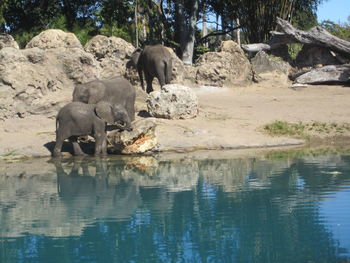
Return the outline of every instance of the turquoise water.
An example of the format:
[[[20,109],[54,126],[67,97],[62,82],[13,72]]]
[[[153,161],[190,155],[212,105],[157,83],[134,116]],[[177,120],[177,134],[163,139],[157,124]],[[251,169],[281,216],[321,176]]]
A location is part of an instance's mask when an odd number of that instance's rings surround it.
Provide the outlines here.
[[[350,156],[337,154],[275,160],[265,157],[233,158],[228,156],[212,159],[185,156],[173,159],[148,157],[116,159],[76,159],[54,162],[41,159],[2,164],[0,171],[0,263],[39,262],[48,263],[63,262],[230,262],[350,262]]]

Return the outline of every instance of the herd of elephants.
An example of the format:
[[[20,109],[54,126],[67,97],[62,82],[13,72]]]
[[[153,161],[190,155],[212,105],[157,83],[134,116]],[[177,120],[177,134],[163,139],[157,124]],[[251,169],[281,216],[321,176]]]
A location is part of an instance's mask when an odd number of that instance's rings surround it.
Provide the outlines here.
[[[116,129],[130,131],[132,130],[132,122],[135,118],[135,107],[136,91],[129,81],[119,75],[118,77],[102,80],[95,80],[75,86],[73,93],[73,100],[61,108],[56,118],[56,143],[52,153],[52,157],[60,157],[62,145],[65,139],[69,139],[73,146],[74,155],[86,155],[81,149],[77,140],[79,136],[85,136],[90,135],[95,138],[95,156],[102,156],[107,155],[107,134],[106,129],[107,123],[113,124]],[[147,46],[143,49],[138,48],[132,53],[131,57],[126,66],[136,68],[138,72],[142,89],[149,93],[153,91],[152,82],[155,77],[159,80],[160,87],[170,83],[172,71],[172,60],[171,55],[167,48],[161,45],[156,45],[152,46]],[[145,78],[147,86],[145,90],[143,79],[143,74]]]

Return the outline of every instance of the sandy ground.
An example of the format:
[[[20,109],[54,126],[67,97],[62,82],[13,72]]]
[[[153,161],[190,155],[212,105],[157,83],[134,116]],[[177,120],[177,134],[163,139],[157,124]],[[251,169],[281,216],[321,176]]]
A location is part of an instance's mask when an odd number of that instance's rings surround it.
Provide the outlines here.
[[[204,149],[228,149],[274,147],[304,144],[303,140],[286,137],[272,137],[260,131],[262,125],[278,120],[282,120],[290,122],[309,122],[313,121],[343,123],[350,123],[350,86],[328,85],[309,86],[302,88],[288,88],[292,84],[284,77],[269,74],[264,81],[244,87],[226,88],[203,87],[194,89],[199,99],[199,116],[189,120],[173,120],[157,119],[157,132],[159,143],[159,149],[163,151],[184,151]],[[51,154],[47,147],[53,145],[55,138],[55,120],[40,116],[32,116],[27,118],[8,120],[0,123],[0,155],[21,156],[47,156]]]

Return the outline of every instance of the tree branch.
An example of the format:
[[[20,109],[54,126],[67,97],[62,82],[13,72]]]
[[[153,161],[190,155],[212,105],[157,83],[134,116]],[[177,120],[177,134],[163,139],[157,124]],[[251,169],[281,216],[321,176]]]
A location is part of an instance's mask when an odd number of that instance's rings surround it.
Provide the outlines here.
[[[224,30],[220,30],[214,31],[199,39],[198,42],[199,43],[205,42],[205,40],[208,40],[206,39],[213,36],[224,35],[233,31],[239,29],[243,27],[241,24],[240,26],[234,27],[229,27],[229,29],[222,31]]]

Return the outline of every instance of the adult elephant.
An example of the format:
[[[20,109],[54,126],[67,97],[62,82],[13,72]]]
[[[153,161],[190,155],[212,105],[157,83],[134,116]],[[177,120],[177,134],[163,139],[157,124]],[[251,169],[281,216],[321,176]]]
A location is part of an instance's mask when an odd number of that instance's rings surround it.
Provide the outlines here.
[[[103,101],[96,104],[88,104],[80,102],[72,102],[61,108],[56,118],[56,143],[52,155],[55,157],[60,157],[63,140],[68,139],[72,142],[75,155],[85,155],[81,149],[77,141],[77,136],[82,136],[91,135],[95,137],[95,155],[98,156],[107,154],[107,142],[106,123],[115,124],[120,130],[131,130],[131,124],[129,116],[124,107],[117,105],[113,105]]]
[[[135,119],[135,105],[136,93],[134,88],[129,81],[122,77],[117,76],[109,79],[99,80],[94,80],[87,83],[77,85],[73,92],[73,101],[76,102],[77,101],[90,104],[95,104],[102,101],[108,102],[113,105],[116,105],[124,107],[128,114],[131,122]]]
[[[143,77],[143,73],[144,73],[147,85],[146,93],[149,93],[153,91],[152,82],[155,76],[158,80],[160,85],[163,86],[170,83],[172,74],[172,59],[171,55],[169,51],[165,46],[161,45],[154,45],[152,46],[147,46],[143,49],[137,48],[132,54],[130,59],[127,64],[127,68],[133,67],[137,69],[141,83],[142,89],[145,90],[144,86]]]

